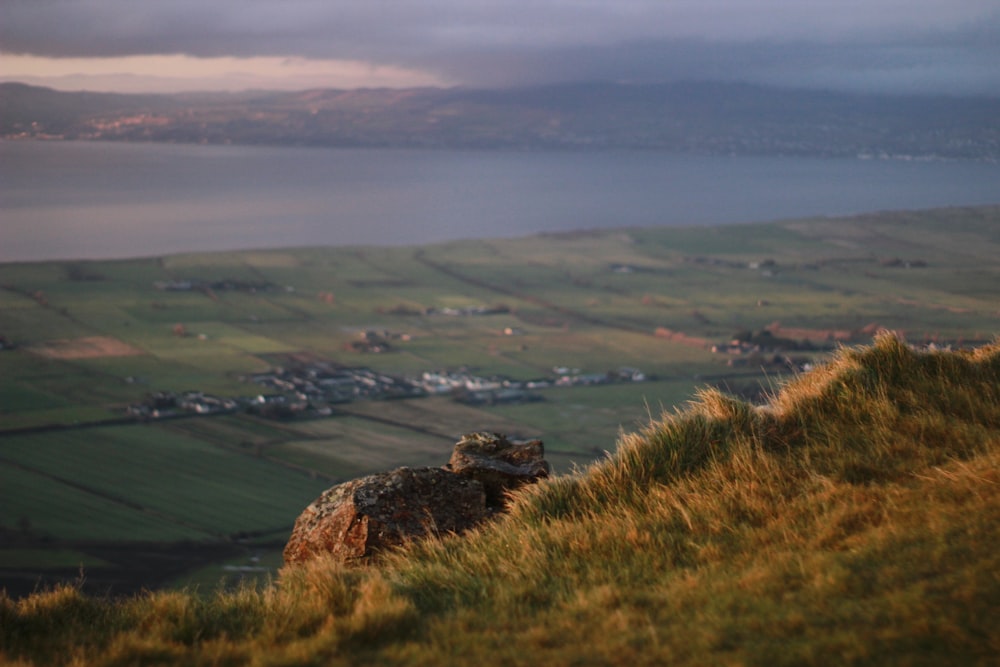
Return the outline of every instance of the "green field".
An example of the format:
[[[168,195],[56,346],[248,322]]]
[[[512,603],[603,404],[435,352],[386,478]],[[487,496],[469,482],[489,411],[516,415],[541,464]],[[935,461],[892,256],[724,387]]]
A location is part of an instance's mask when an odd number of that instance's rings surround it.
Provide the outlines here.
[[[455,242],[416,248],[316,248],[182,255],[151,259],[0,264],[0,336],[16,347],[0,350],[0,507],[0,578],[35,559],[37,573],[63,578],[75,561],[105,566],[107,545],[231,545],[226,562],[238,561],[253,549],[278,550],[299,511],[332,482],[402,465],[442,465],[461,433],[492,429],[525,438],[542,438],[556,472],[567,472],[613,451],[617,437],[690,400],[701,386],[774,388],[792,371],[754,355],[742,360],[710,349],[742,332],[770,333],[811,347],[794,353],[808,361],[821,360],[841,342],[865,343],[880,326],[902,332],[910,342],[961,345],[989,341],[1000,331],[1000,206],[701,228],[652,228],[553,234],[530,238]],[[296,360],[311,359],[402,376],[463,368],[479,376],[501,375],[522,381],[554,376],[555,366],[595,375],[628,366],[642,370],[652,381],[539,390],[540,402],[462,406],[446,397],[338,404],[329,418],[272,421],[244,414],[185,418],[144,424],[122,423],[126,407],[156,392],[196,390],[227,397],[253,396],[266,391],[246,378]],[[393,332],[390,351],[374,355],[349,349],[365,329]],[[503,305],[505,313],[447,316],[442,310]],[[200,582],[218,566],[187,554]],[[188,290],[161,289],[169,280],[203,286]]]
[[[35,531],[44,536],[113,541],[155,538],[164,525],[170,526],[171,537],[190,539],[222,539],[236,537],[237,533],[278,534],[290,528],[290,519],[326,485],[245,454],[171,432],[153,425],[92,429],[84,439],[77,432],[67,431],[6,437],[3,441],[3,464],[41,476],[10,499],[10,516],[28,516]],[[98,499],[119,511],[111,513],[110,507],[81,508],[78,495]]]

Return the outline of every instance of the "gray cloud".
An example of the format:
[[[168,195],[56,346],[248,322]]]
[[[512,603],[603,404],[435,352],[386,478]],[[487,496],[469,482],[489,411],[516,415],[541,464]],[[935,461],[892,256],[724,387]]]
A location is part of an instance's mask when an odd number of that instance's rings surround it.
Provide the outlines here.
[[[0,0],[0,50],[58,57],[183,53],[200,56],[266,55],[361,59],[380,64],[420,67],[471,85],[508,85],[584,79],[660,80],[704,78],[837,87],[1000,93],[1000,8],[994,0],[615,0],[580,2],[565,0],[336,0],[168,0]]]

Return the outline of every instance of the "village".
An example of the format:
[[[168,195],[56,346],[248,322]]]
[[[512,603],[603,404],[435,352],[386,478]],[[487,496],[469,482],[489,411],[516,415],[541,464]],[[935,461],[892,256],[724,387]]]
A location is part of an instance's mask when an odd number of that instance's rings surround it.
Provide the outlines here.
[[[482,376],[467,368],[425,371],[416,376],[400,376],[363,367],[350,367],[327,361],[318,360],[276,367],[267,372],[246,376],[244,380],[260,387],[261,391],[249,396],[221,397],[196,390],[178,392],[155,392],[126,408],[126,414],[138,420],[153,420],[192,416],[220,415],[241,412],[270,419],[319,418],[332,416],[336,405],[355,401],[407,399],[431,396],[446,396],[459,403],[481,406],[530,403],[546,400],[540,390],[644,382],[657,379],[639,368],[623,367],[601,373],[565,366],[552,366],[550,374],[529,380],[515,380],[502,375]],[[807,372],[813,368],[815,355],[830,350],[830,343],[849,341],[852,332],[784,329],[775,323],[762,330],[738,332],[728,341],[711,345],[710,351],[725,357],[728,368],[762,368],[785,372]],[[363,330],[356,341],[344,346],[352,352],[381,353],[391,350],[389,340],[408,340],[408,335],[385,331]],[[15,347],[7,338],[0,337],[0,349]],[[481,314],[480,309],[470,309],[458,315]]]
[[[138,420],[151,420],[244,413],[269,419],[320,418],[332,416],[336,405],[355,401],[407,399],[431,396],[446,396],[459,403],[480,406],[531,403],[545,400],[540,390],[642,382],[655,379],[639,368],[623,367],[603,372],[556,365],[546,375],[528,380],[517,380],[501,375],[482,376],[467,367],[425,371],[415,376],[396,375],[362,366],[346,366],[331,361],[314,360],[275,367],[268,372],[245,376],[243,380],[258,387],[258,391],[248,396],[222,397],[196,390],[177,392],[156,391],[126,408],[127,415]],[[801,372],[812,368],[813,355],[830,341],[794,340],[788,333],[802,335],[801,331],[782,330],[776,324],[764,330],[737,332],[728,342],[711,345],[711,351],[724,356],[729,368],[750,367],[771,368]],[[409,340],[409,334],[364,328],[355,340],[345,344],[345,350],[357,353],[384,353],[392,350],[392,343]],[[493,313],[503,306],[433,310],[431,314],[450,316],[473,316]],[[198,289],[201,284],[169,283],[157,288],[168,290]],[[707,347],[709,341],[684,337],[685,341]],[[234,281],[226,281],[212,286],[237,285],[237,289],[247,287]],[[678,338],[681,334],[667,331],[656,335]],[[516,335],[516,330],[508,329],[504,335]],[[7,346],[13,346],[5,339],[0,339]]]
[[[535,402],[545,400],[536,390],[630,382],[641,382],[652,379],[639,369],[623,368],[603,373],[584,373],[577,368],[553,367],[551,376],[521,382],[497,374],[483,378],[464,368],[440,371],[428,371],[414,377],[397,376],[363,367],[343,367],[326,361],[315,361],[290,367],[277,367],[268,372],[249,376],[244,379],[262,388],[256,395],[232,398],[221,397],[194,390],[181,392],[154,392],[140,402],[129,405],[125,412],[134,418],[146,420],[172,418],[184,415],[214,415],[243,412],[271,419],[287,419],[299,417],[327,417],[333,415],[333,406],[359,400],[387,400],[447,395],[457,402],[473,405],[491,405]]]

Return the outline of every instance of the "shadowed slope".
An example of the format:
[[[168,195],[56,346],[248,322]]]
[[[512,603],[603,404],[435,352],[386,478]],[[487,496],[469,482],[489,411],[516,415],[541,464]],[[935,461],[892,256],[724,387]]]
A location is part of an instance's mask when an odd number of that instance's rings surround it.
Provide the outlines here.
[[[179,594],[157,594],[120,604],[87,599],[69,588],[0,606],[0,655],[43,663],[54,656],[79,655],[83,663],[180,662],[195,664],[466,664],[476,660],[507,664],[709,664],[990,664],[1000,650],[1000,632],[994,618],[1000,595],[1000,344],[971,352],[916,352],[886,333],[869,348],[841,350],[827,366],[796,379],[762,408],[706,390],[684,411],[663,417],[640,433],[624,436],[615,455],[574,476],[560,477],[519,493],[509,517],[463,538],[419,543],[388,557],[379,568],[350,573],[322,561],[284,571],[278,586],[205,599]]]

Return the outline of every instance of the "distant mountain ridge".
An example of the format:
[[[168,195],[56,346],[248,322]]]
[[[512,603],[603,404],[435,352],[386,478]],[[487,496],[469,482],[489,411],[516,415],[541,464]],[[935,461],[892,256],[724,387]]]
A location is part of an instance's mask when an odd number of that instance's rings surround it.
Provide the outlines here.
[[[652,85],[605,83],[566,84],[499,90],[456,88],[370,89],[152,95],[65,92],[17,83],[0,83],[0,138],[23,138],[354,147],[516,149],[653,149],[704,154],[722,154],[969,159],[1000,160],[1000,98],[867,95],[772,88],[739,84],[689,82]]]

